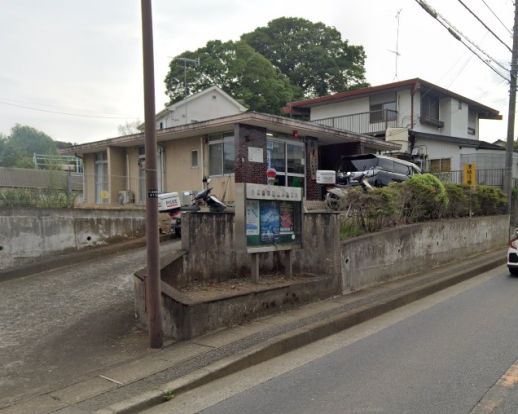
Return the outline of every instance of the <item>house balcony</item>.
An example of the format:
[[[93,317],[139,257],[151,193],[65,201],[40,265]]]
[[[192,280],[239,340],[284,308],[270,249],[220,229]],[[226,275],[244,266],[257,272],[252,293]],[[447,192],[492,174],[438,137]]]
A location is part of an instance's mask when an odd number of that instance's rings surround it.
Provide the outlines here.
[[[387,128],[398,127],[398,113],[397,111],[385,109],[386,110],[381,110],[354,114],[313,120],[311,122],[321,125],[343,130],[356,133],[371,135],[384,135]]]

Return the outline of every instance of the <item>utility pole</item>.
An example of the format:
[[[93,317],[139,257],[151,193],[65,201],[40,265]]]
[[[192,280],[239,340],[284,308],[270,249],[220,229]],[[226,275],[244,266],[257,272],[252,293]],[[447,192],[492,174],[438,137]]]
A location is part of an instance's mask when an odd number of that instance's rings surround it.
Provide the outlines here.
[[[510,76],[509,106],[508,117],[507,139],[506,152],[505,167],[506,177],[505,175],[504,189],[506,193],[508,201],[508,211],[511,212],[512,192],[513,152],[515,116],[516,108],[516,94],[518,65],[518,1],[514,2],[515,7],[513,33],[512,57],[511,61]]]
[[[148,316],[149,343],[151,348],[161,348],[163,344],[163,336],[161,316],[161,294],[159,260],[158,204],[157,167],[157,152],[155,118],[154,68],[152,17],[151,0],[141,0],[142,20],[143,56],[144,97],[145,117],[145,171],[147,196],[146,201],[146,237],[147,257],[146,290],[146,305]]]

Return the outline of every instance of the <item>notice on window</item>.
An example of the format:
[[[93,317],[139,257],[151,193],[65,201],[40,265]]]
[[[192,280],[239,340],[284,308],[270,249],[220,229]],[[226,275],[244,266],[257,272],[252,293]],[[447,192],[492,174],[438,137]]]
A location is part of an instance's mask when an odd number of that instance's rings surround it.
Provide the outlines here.
[[[293,205],[289,203],[280,203],[279,209],[280,223],[280,234],[293,234],[294,230],[294,222]]]
[[[280,230],[280,221],[279,210],[276,202],[260,202],[260,234],[261,242],[266,243],[272,243],[276,242],[279,236]]]
[[[258,236],[260,233],[260,224],[259,205],[259,201],[251,200],[247,202],[246,211],[246,236]]]
[[[263,149],[258,147],[248,147],[248,161],[251,162],[262,163],[264,162]]]

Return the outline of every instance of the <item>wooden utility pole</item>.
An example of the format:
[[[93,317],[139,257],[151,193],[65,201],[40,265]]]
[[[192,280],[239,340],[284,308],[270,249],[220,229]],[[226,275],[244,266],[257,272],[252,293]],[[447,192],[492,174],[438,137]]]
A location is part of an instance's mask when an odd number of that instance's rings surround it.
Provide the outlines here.
[[[146,201],[146,236],[147,258],[146,291],[146,305],[148,316],[149,344],[151,348],[161,348],[163,344],[163,336],[161,316],[161,294],[159,260],[158,204],[157,165],[157,155],[155,113],[154,70],[153,41],[151,0],[141,0],[142,18],[143,62],[145,122],[145,153]]]
[[[513,187],[512,183],[513,163],[514,123],[515,125],[516,101],[517,73],[518,71],[518,1],[514,2],[515,7],[513,33],[512,57],[511,61],[510,76],[509,106],[508,117],[507,139],[506,152],[504,189],[506,193],[508,201],[508,211],[511,212],[512,192]]]

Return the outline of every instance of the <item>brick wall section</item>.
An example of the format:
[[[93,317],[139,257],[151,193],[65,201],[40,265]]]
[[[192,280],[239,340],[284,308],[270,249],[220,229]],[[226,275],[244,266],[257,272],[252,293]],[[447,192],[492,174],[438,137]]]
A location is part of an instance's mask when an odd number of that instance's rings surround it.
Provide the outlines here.
[[[306,196],[305,194],[307,200],[318,200],[322,199],[322,190],[320,185],[316,183],[316,175],[314,180],[312,179],[311,168],[311,162],[310,164],[311,156],[311,152],[316,150],[316,154],[314,154],[319,164],[319,150],[318,145],[316,139],[313,144],[308,141],[305,147],[306,152],[305,156],[306,162]]]
[[[235,154],[235,183],[248,183],[267,184],[266,175],[267,166],[266,161],[266,129],[264,128],[241,124],[235,124],[234,128]],[[248,147],[263,148],[263,163],[248,162]]]

